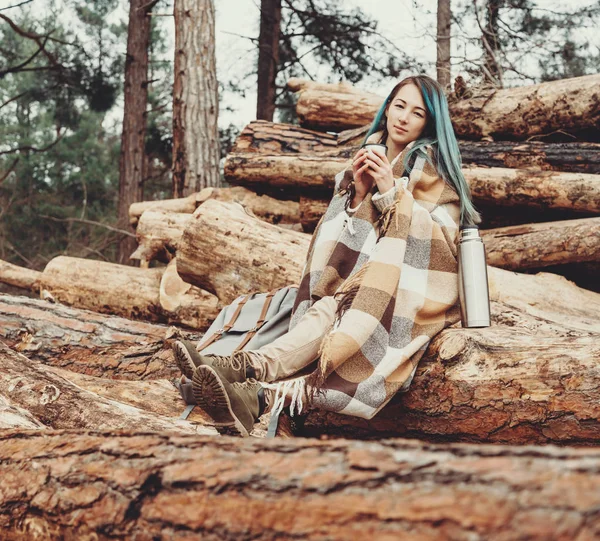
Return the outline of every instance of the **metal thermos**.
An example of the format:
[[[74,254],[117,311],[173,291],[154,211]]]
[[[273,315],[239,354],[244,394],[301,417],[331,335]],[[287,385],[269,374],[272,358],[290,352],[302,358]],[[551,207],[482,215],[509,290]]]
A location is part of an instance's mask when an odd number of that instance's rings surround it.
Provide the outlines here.
[[[476,225],[460,227],[460,239],[458,247],[458,268],[459,292],[462,326],[470,328],[475,327],[490,327],[490,306],[485,248]]]

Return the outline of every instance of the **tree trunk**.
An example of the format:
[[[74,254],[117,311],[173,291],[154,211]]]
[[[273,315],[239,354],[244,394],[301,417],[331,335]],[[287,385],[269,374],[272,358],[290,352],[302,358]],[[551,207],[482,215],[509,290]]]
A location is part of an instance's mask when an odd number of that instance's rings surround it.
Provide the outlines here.
[[[218,301],[213,295],[187,284],[187,292],[182,296],[178,294],[179,305],[165,305],[170,299],[160,292],[166,288],[161,283],[165,275],[165,268],[140,269],[99,261],[59,256],[50,261],[42,274],[41,287],[53,299],[73,306],[135,319],[144,319],[155,322],[170,322],[205,331],[219,311]]]
[[[196,211],[195,219],[190,221],[179,244],[177,256],[179,273],[184,280],[216,294],[220,301],[227,304],[241,294],[258,291],[266,291],[299,282],[310,239],[306,234],[283,229],[259,220],[245,212],[239,205],[209,200]],[[198,256],[210,253],[210,257]]]
[[[495,141],[470,141],[460,140],[459,145],[463,163],[488,167],[527,168],[535,167],[546,170],[595,174],[600,174],[600,144],[596,143],[577,142],[559,143]],[[236,140],[231,152],[235,154],[253,152],[266,155],[295,154],[320,154],[349,159],[356,153],[366,133],[366,128],[347,130],[336,135],[313,131],[287,124],[270,123],[265,121],[252,121],[243,130]]]
[[[0,282],[19,288],[36,292],[39,291],[39,282],[42,273],[34,270],[18,266],[2,260],[0,260]]]
[[[220,174],[219,170],[220,148],[218,128],[218,88],[216,74],[215,35],[215,17],[213,0],[175,0],[174,6],[175,28],[175,51],[173,110],[173,197],[183,197],[207,187],[220,185]]]
[[[257,119],[273,121],[276,95],[276,79],[279,61],[279,46],[281,15],[281,0],[261,0],[261,7],[259,41],[257,99]]]
[[[550,265],[600,261],[600,217],[537,224],[533,224],[505,227],[482,231],[482,236],[485,244],[488,264],[493,266],[511,270],[521,270],[546,267]]]
[[[143,184],[146,175],[144,158],[145,150],[146,116],[148,89],[148,50],[151,20],[148,14],[149,5],[147,0],[130,0],[127,50],[125,66],[124,111],[119,168],[119,193],[118,216],[120,227],[126,231],[129,224],[128,213],[131,203],[143,200]],[[118,261],[123,264],[129,263],[129,257],[135,248],[135,239],[126,236],[120,243]]]
[[[585,76],[548,82],[539,84],[484,92],[473,97],[451,103],[450,112],[457,136],[466,139],[479,139],[488,136],[498,139],[523,140],[560,131],[570,139],[573,134],[584,140],[598,142],[598,129],[600,125],[600,109],[597,102],[597,89],[600,82],[600,74]],[[294,88],[300,90],[297,106],[297,112],[302,126],[323,131],[337,131],[360,127],[371,123],[384,98],[371,93],[342,91],[338,85],[327,85],[304,81],[294,80]]]
[[[482,67],[482,75],[484,80],[494,87],[499,88],[503,88],[503,74],[499,56],[501,49],[501,43],[498,35],[499,31],[498,23],[499,19],[499,12],[504,0],[486,0],[485,5],[485,19],[486,23],[483,29],[481,23],[479,23],[482,33],[481,38],[485,61]],[[479,22],[479,14],[476,14]],[[474,8],[477,9],[476,3]]]
[[[437,81],[447,92],[450,87],[451,75],[451,0],[438,0],[437,5],[437,38],[436,42],[437,48],[437,59],[436,63]]]
[[[270,442],[193,436],[134,433],[78,433],[52,430],[41,432],[10,430],[0,435],[0,458],[2,462],[3,490],[0,500],[0,527],[9,536],[31,539],[204,539],[229,541],[286,539],[327,540],[379,539],[495,541],[517,539],[570,541],[598,538],[600,526],[596,511],[600,501],[600,451],[593,449],[475,445],[436,445],[407,440],[376,442],[293,440]]]
[[[53,368],[29,359],[0,343],[0,394],[13,405],[27,411],[36,419],[50,428],[109,430],[135,430],[141,428],[150,431],[173,431],[187,433],[215,434],[215,430],[195,425],[191,422],[149,413],[100,396],[79,387],[55,372]]]
[[[507,207],[524,206],[545,209],[562,209],[580,212],[595,213],[600,212],[600,176],[581,173],[568,173],[525,169],[519,170],[503,168],[469,168],[462,169],[469,184],[475,203],[488,202]],[[330,197],[333,192],[335,175],[349,165],[348,159],[320,155],[266,155],[254,153],[229,153],[225,163],[225,174],[228,182],[263,190],[284,188],[286,193],[307,195],[307,191],[316,198]]]

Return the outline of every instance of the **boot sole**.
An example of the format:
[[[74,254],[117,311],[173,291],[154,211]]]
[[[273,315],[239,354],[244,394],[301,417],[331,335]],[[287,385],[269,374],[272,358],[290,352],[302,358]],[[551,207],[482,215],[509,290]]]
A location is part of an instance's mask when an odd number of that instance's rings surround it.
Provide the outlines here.
[[[177,365],[182,374],[186,377],[191,380],[193,377],[194,372],[196,367],[186,347],[180,342],[176,342],[173,347],[174,357]]]
[[[198,405],[202,409],[213,419],[213,423],[215,427],[221,434],[248,437],[249,433],[232,410],[230,400],[221,380],[215,371],[209,366],[201,365],[196,368],[192,379],[194,396]]]

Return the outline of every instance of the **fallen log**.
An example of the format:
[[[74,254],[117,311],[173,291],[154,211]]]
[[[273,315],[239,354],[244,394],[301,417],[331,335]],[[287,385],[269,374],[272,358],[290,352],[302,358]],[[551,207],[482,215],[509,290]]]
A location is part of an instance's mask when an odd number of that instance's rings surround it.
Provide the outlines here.
[[[161,416],[105,398],[83,389],[56,373],[54,369],[36,361],[31,360],[0,343],[0,395],[17,407],[27,411],[37,420],[50,428],[111,430],[121,429],[134,430],[142,427],[149,431],[173,431],[187,433],[215,434],[214,429],[198,426],[191,422]]]
[[[240,205],[209,200],[197,209],[185,230],[178,249],[178,271],[183,280],[214,293],[222,303],[228,304],[241,294],[258,291],[267,291],[294,283],[298,283],[310,240],[308,235],[290,230],[286,230],[259,220],[245,212]]]
[[[39,283],[42,272],[18,266],[2,260],[0,260],[0,282],[7,284],[11,286],[36,292],[39,291]]]
[[[313,233],[320,219],[325,212],[329,204],[329,200],[315,199],[304,197],[300,197],[299,207],[300,209],[300,222],[304,232]]]
[[[33,429],[46,429],[46,427],[26,410],[13,405],[4,397],[0,395],[0,430],[10,429],[10,428]]]
[[[138,223],[136,237],[139,245],[135,252],[131,255],[131,259],[140,259],[143,267],[148,268],[148,261],[157,260],[167,263],[174,257],[184,229],[192,218],[191,213],[179,213],[158,208],[148,208],[143,214]],[[199,205],[208,200],[239,203],[249,212],[265,221],[283,226],[300,222],[299,202],[295,201],[282,201],[266,195],[260,195],[240,186],[229,188],[206,188],[199,195],[198,199]]]
[[[589,213],[600,213],[600,175],[535,170],[531,169],[482,168],[467,167],[462,170],[470,186],[475,203],[491,203],[507,207],[522,206],[544,209],[557,209]],[[331,197],[335,175],[350,165],[348,160],[316,155],[312,156],[245,154],[230,153],[225,160],[225,175],[228,183],[241,184],[257,189],[285,188],[287,193],[293,194],[310,195],[315,198]]]
[[[542,209],[559,209],[590,213],[600,213],[600,175],[521,169],[523,170],[500,168],[464,168],[463,173],[470,186],[475,201],[510,207],[517,206],[524,206]]]
[[[221,201],[233,201],[238,202],[250,210],[259,217],[271,223],[296,223],[298,213],[297,202],[277,199],[265,195],[260,196],[254,192],[239,186],[227,188],[220,188],[208,187],[197,193],[184,198],[164,200],[137,202],[131,205],[129,211],[130,221],[133,226],[137,225],[141,216],[147,211],[159,211],[175,213],[192,214],[198,206],[207,200],[214,199]],[[135,234],[140,235],[139,227]]]
[[[541,319],[526,317],[504,305],[492,302],[492,320],[510,321],[514,326],[495,325],[487,330],[451,328],[441,333],[433,340],[423,358],[408,392],[395,397],[374,419],[366,420],[316,410],[309,412],[302,434],[310,436],[326,435],[370,439],[389,437],[417,437],[429,441],[456,441],[518,443],[551,443],[597,445],[600,441],[600,370],[598,364],[600,358],[599,333],[566,336],[570,331],[556,323],[549,325]]]
[[[198,340],[202,334],[156,324],[132,320],[52,303],[42,300],[0,294],[0,337],[10,348],[23,353],[29,358],[49,365],[92,376],[115,378],[129,380],[142,380],[179,377],[169,344],[171,339],[183,338],[190,340]]]
[[[597,141],[600,124],[600,110],[598,103],[597,87],[600,83],[600,74],[585,76],[514,88],[477,92],[471,98],[450,102],[450,113],[458,138],[475,139],[490,137],[497,139],[524,140],[534,136],[548,135],[557,132],[569,135],[579,135],[586,139]],[[294,81],[294,89],[299,93],[296,108],[302,127],[324,131],[339,131],[363,126],[371,123],[384,98],[374,94],[365,92],[358,93],[340,92],[337,85],[316,84],[310,81]]]
[[[459,145],[463,164],[467,164],[486,167],[498,167],[520,169],[535,167],[545,170],[594,174],[600,174],[600,143],[566,142],[559,143],[528,141],[476,141],[460,140]],[[293,125],[274,123],[262,120],[257,120],[249,123],[237,138],[231,152],[243,154],[250,152],[267,155],[293,154],[309,155],[316,154],[349,159],[356,153],[366,134],[368,126],[338,133],[336,141],[335,135],[309,130]]]
[[[129,259],[140,260],[141,268],[149,268],[149,261],[156,260],[167,263],[175,256],[178,243],[188,222],[192,219],[192,213],[182,213],[161,209],[147,209],[141,216],[136,229],[136,238],[138,246]]]
[[[186,197],[180,198],[160,200],[156,200],[137,202],[130,205],[129,210],[129,217],[130,223],[135,229],[141,216],[147,211],[152,211],[156,210],[167,211],[177,213],[192,214],[197,207],[199,203],[198,199],[201,192],[193,193]]]
[[[219,311],[218,300],[208,292],[191,286],[181,299],[178,306],[170,305],[168,310],[163,307],[165,299],[160,294],[162,280],[165,273],[165,268],[144,269],[105,262],[63,256],[59,256],[49,262],[43,272],[40,282],[41,290],[52,299],[73,306],[134,319],[142,319],[154,322],[170,322],[205,331]]]
[[[7,430],[0,435],[0,455],[3,489],[0,495],[0,528],[9,536],[31,539],[109,538],[114,539],[148,538],[241,540],[258,539],[354,540],[358,538],[427,540],[468,539],[474,541],[512,539],[595,539],[600,532],[596,510],[600,501],[600,450],[549,446],[435,445],[409,440],[371,442],[299,440],[269,441],[159,434]]]
[[[486,230],[481,232],[485,244],[488,264],[492,266],[512,270],[522,270],[560,264],[600,261],[600,217],[544,223],[521,225]]]

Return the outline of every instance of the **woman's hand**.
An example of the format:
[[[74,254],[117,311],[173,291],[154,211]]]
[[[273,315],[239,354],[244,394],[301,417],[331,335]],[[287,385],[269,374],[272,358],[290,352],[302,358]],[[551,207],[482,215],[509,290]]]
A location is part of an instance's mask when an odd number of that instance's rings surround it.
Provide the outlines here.
[[[394,187],[394,180],[391,163],[390,164],[384,151],[377,147],[375,148],[369,148],[366,154],[365,162],[368,166],[370,175],[377,185],[380,194],[382,194]]]
[[[367,153],[365,149],[360,149],[356,154],[353,160],[353,164],[352,165],[356,199],[353,203],[357,204],[358,202],[362,201],[372,188],[374,180],[369,171],[369,165],[365,161],[367,157]]]

